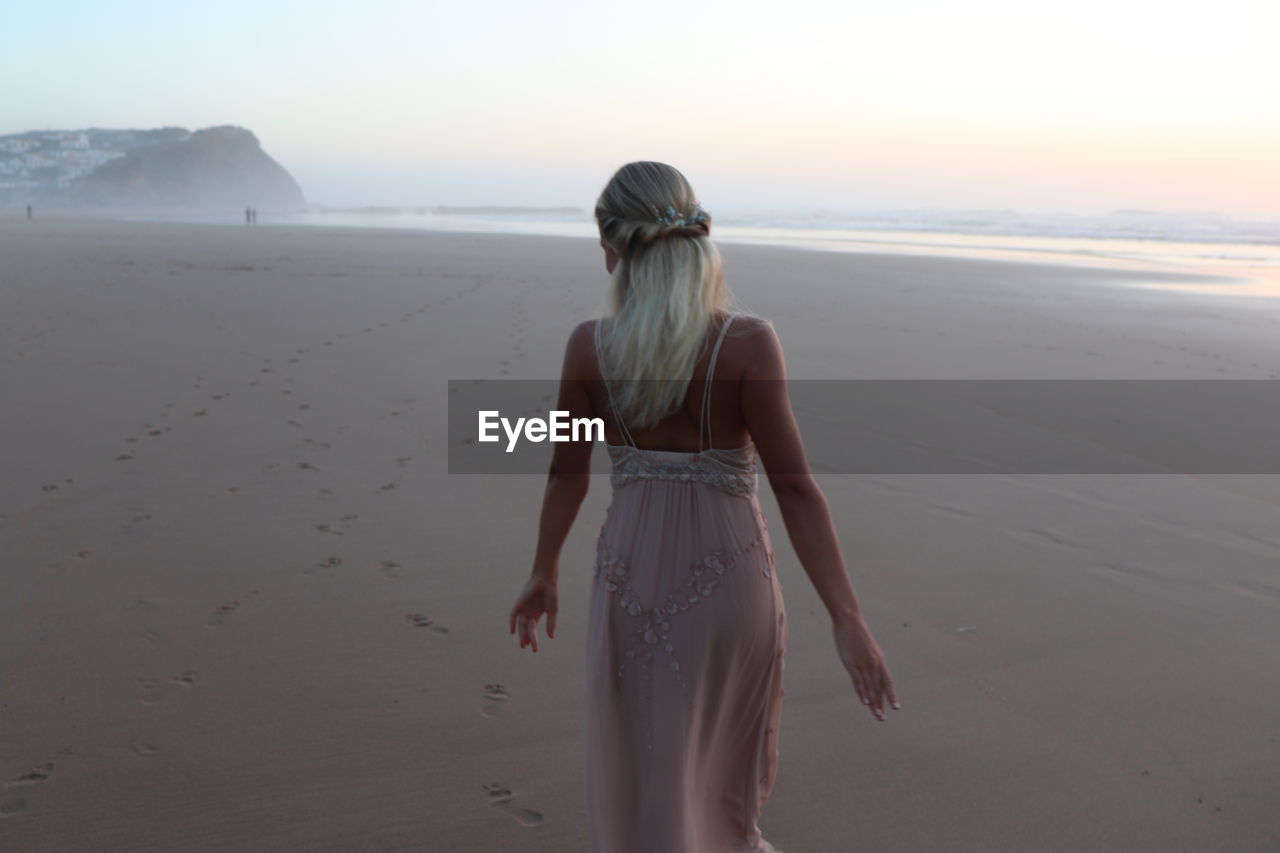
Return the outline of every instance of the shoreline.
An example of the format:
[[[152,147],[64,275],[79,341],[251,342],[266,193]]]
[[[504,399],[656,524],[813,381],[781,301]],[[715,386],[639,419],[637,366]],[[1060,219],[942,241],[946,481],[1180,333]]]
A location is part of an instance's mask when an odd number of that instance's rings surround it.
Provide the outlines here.
[[[817,237],[803,229],[789,230],[787,236],[774,239],[736,235],[730,226],[728,234],[712,236],[717,245],[757,247],[843,255],[882,257],[916,257],[978,261],[998,261],[1042,267],[1118,272],[1117,284],[1195,295],[1272,298],[1280,297],[1280,266],[1223,265],[1204,261],[1180,263],[1165,259],[1142,258],[1051,248],[968,245],[955,241],[983,236],[919,231],[910,234],[922,238],[954,238],[952,243],[902,242],[883,240]],[[93,223],[106,222],[201,228],[334,229],[339,232],[380,232],[409,235],[544,237],[554,239],[596,240],[589,234],[510,230],[477,227],[453,229],[404,225],[278,221],[267,220],[251,227],[241,222],[198,221],[164,216],[154,211],[115,215],[108,213],[87,214],[75,209],[51,209],[41,214],[57,221]],[[1155,280],[1146,282],[1119,281],[1132,278],[1134,272],[1147,274]],[[1201,247],[1233,246],[1225,243],[1197,243]],[[16,222],[25,221],[19,213],[8,218]],[[1280,250],[1280,245],[1258,244]],[[0,229],[7,219],[0,216]],[[1164,245],[1159,241],[1151,241],[1154,246]]]

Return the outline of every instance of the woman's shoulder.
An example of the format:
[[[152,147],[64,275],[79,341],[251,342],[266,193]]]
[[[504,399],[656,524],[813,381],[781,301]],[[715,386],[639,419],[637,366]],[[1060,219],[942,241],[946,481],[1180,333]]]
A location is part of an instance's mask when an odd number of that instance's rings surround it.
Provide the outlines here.
[[[773,324],[767,319],[751,313],[737,312],[730,314],[726,320],[729,324],[725,334],[725,345],[743,352],[753,352],[763,348],[772,349],[778,345],[776,333]]]
[[[583,378],[594,378],[598,376],[597,352],[595,335],[599,319],[594,318],[577,323],[570,333],[566,345],[565,361],[567,373]]]
[[[754,314],[746,312],[728,312],[727,322],[731,324],[727,333],[739,337],[750,337],[756,335],[768,334],[772,332],[773,326],[769,320]]]
[[[722,358],[732,365],[731,370],[740,376],[745,377],[761,374],[772,376],[776,371],[774,365],[781,360],[781,344],[772,323],[765,318],[750,313],[736,313],[731,316],[732,322],[725,336]]]
[[[568,344],[570,348],[583,349],[594,349],[600,332],[603,331],[603,318],[591,318],[577,323],[569,334]]]

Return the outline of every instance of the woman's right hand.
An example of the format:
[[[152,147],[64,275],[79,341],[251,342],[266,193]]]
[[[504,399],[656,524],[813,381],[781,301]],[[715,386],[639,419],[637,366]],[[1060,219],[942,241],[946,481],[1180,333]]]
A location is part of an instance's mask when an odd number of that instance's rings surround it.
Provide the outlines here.
[[[886,702],[895,710],[900,708],[892,680],[882,653],[869,628],[861,617],[845,621],[833,622],[833,632],[838,653],[843,664],[850,676],[859,697],[879,720],[885,721],[884,706]]]
[[[557,584],[534,571],[509,615],[509,632],[513,634],[519,633],[520,649],[530,644],[534,653],[538,652],[537,622],[545,614],[547,618],[547,632],[549,637],[554,638],[558,608],[558,597]]]

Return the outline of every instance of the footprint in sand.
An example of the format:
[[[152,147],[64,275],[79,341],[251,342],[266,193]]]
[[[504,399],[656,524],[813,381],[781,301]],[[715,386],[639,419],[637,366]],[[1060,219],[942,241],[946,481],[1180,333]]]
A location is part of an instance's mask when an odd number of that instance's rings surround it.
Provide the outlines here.
[[[42,492],[51,492],[56,490],[60,487],[56,484],[47,484],[42,487]]]
[[[930,505],[934,510],[940,513],[961,517],[972,517],[975,513],[957,506],[943,503],[935,503]]]
[[[484,702],[480,710],[481,717],[494,718],[501,714],[503,705],[510,697],[509,691],[500,684],[491,683],[485,685],[482,695]]]
[[[313,523],[312,526],[317,532],[328,533],[339,536],[344,536],[345,534],[342,530],[336,529],[333,525],[326,523]],[[349,529],[352,521],[356,520],[359,516],[353,513],[342,515],[340,527]]]
[[[5,784],[6,788],[32,785],[47,781],[52,773],[54,766],[52,762],[47,763],[40,765],[27,772],[16,777]]]
[[[523,826],[532,827],[540,825],[545,817],[539,812],[517,805],[512,791],[500,783],[482,784],[483,799],[489,805],[513,818]]]
[[[144,514],[133,517],[128,524],[124,525],[120,528],[120,532],[126,535],[131,535],[135,533],[135,525],[148,520],[152,517],[148,514]]]
[[[114,461],[126,461],[131,460],[134,458],[131,454],[125,453],[116,456]]]
[[[412,456],[402,456],[396,458],[396,462],[398,466],[402,467],[406,467],[408,463],[412,460]]]
[[[236,612],[243,602],[241,599],[237,599],[220,605],[214,610],[206,624],[207,627],[216,627],[225,624],[227,619]],[[258,590],[254,589],[243,598],[247,600],[258,595]]]
[[[318,563],[314,566],[303,570],[303,573],[309,575],[324,568],[330,568],[342,565],[343,562],[341,558],[335,556],[331,556]]]
[[[1075,547],[1074,543],[1055,532],[1042,529],[1029,527],[1029,528],[1009,532],[1010,536],[1027,544],[1037,547],[1049,546],[1060,548],[1071,548]]]
[[[4,785],[4,790],[0,792],[0,818],[8,818],[19,814],[25,810],[26,802],[17,789],[39,784],[49,779],[54,766],[52,762],[48,762],[14,778]]]
[[[164,680],[148,678],[141,678],[137,679],[146,690],[140,701],[144,704],[156,704],[181,689],[188,688],[196,683],[198,676],[194,671],[185,671],[180,674]]]
[[[157,755],[160,751],[159,747],[148,743],[131,743],[130,748],[135,755],[144,758],[151,757]]]
[[[207,409],[202,409],[193,413],[193,417],[198,417],[207,415]]]
[[[399,578],[402,574],[400,570],[400,564],[393,560],[383,560],[380,565],[381,569],[388,577],[395,578]]]
[[[386,483],[379,488],[380,491],[384,491],[393,490],[397,488],[397,484],[393,483]]]
[[[427,616],[415,613],[406,614],[406,622],[418,628],[426,628],[431,633],[437,635],[448,634],[448,629],[435,623],[433,619]]]

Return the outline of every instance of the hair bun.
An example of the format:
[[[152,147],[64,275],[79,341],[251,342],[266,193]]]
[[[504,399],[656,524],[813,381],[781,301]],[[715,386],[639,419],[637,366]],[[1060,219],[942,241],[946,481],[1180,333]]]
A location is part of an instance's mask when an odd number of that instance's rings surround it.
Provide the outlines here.
[[[703,220],[682,225],[674,225],[670,226],[663,231],[664,235],[695,238],[709,236],[710,230],[709,221]]]

